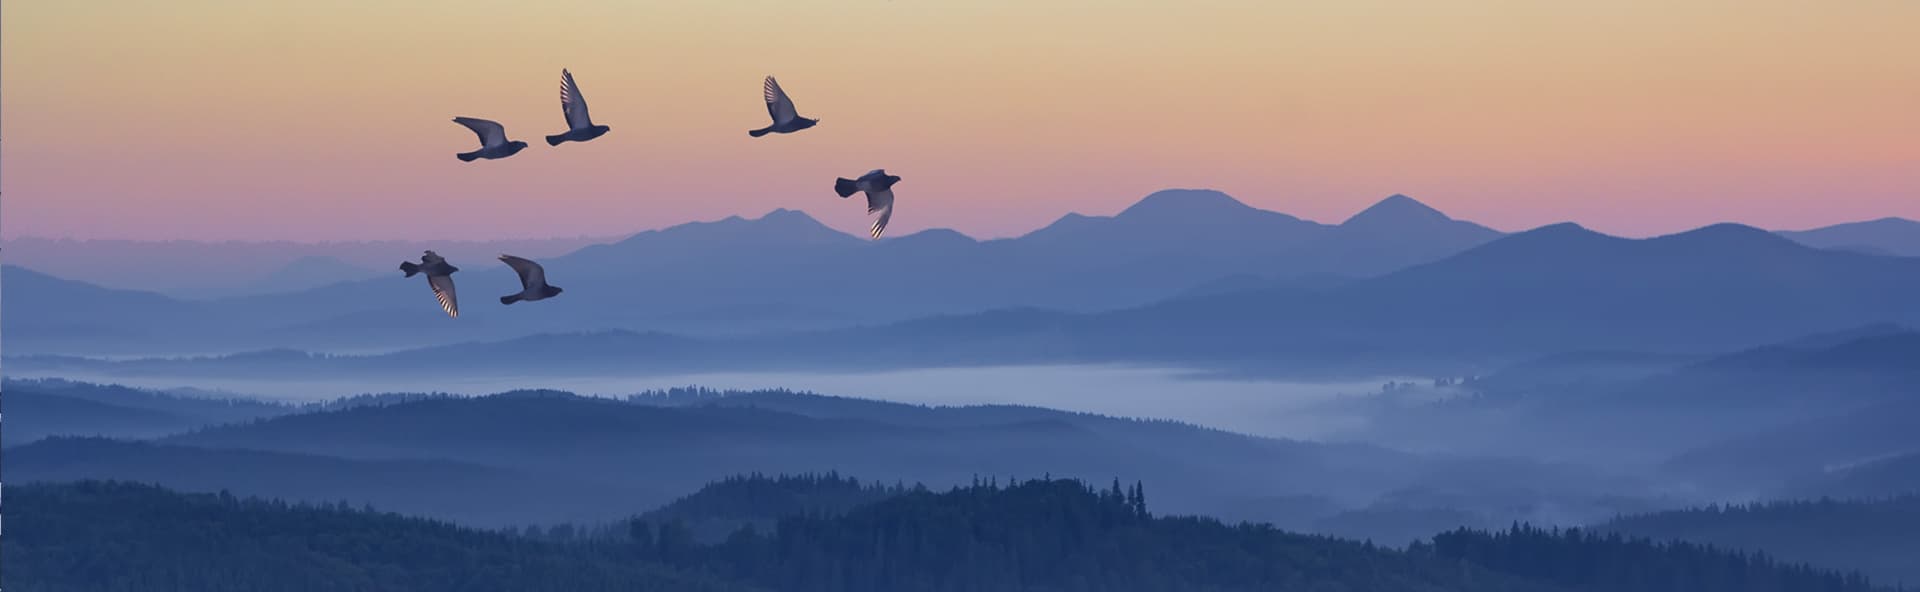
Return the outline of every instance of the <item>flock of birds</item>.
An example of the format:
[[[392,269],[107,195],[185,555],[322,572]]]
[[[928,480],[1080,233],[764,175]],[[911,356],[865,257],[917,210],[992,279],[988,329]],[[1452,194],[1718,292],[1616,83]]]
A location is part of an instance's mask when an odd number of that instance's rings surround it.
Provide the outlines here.
[[[869,215],[878,214],[870,229],[871,238],[880,238],[891,218],[894,200],[892,188],[901,178],[876,169],[854,179],[837,178],[834,191],[843,199],[862,192],[867,198]],[[551,147],[568,142],[587,142],[608,133],[610,126],[594,124],[578,85],[570,71],[563,69],[560,90],[561,106],[568,130],[544,137]],[[419,263],[409,261],[401,263],[400,269],[408,278],[423,273],[442,310],[451,317],[458,318],[459,310],[455,286],[451,275],[460,270],[432,250],[426,250]],[[527,148],[527,142],[508,139],[504,126],[496,121],[469,117],[456,117],[452,120],[477,134],[481,146],[478,150],[455,154],[461,162],[507,158]],[[791,133],[814,127],[820,120],[800,116],[793,102],[773,76],[767,76],[763,86],[763,96],[772,123],[765,127],[748,131],[749,135],[756,138],[772,133]],[[517,274],[522,284],[522,292],[500,297],[502,305],[543,300],[559,295],[563,290],[547,283],[544,268],[535,261],[503,254],[498,258]]]

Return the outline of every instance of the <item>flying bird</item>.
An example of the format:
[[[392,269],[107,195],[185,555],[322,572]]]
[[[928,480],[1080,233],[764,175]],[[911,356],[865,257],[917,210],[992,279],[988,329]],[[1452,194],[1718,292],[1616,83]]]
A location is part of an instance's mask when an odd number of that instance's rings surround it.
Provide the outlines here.
[[[520,293],[500,297],[501,304],[508,305],[522,301],[537,301],[559,295],[564,290],[546,283],[544,268],[536,262],[523,258],[502,254],[498,258],[512,269],[519,276],[523,289]]]
[[[767,76],[764,82],[763,89],[764,99],[773,124],[768,127],[749,131],[750,136],[758,138],[769,133],[790,133],[809,128],[818,123],[817,119],[804,118],[798,115],[794,103],[781,88],[773,76]]]
[[[837,178],[835,192],[842,198],[846,198],[857,192],[864,192],[867,198],[869,214],[880,213],[869,231],[873,239],[880,238],[890,220],[893,211],[894,195],[891,189],[902,178],[886,174],[884,169],[875,169],[856,179]]]
[[[465,163],[478,159],[496,159],[510,157],[528,146],[526,142],[507,139],[503,125],[489,120],[466,117],[455,117],[452,121],[468,128],[477,134],[482,146],[479,150],[456,154],[457,158]]]
[[[563,113],[569,129],[560,134],[546,136],[547,143],[552,146],[569,141],[585,142],[601,136],[610,130],[609,126],[592,124],[587,105],[576,82],[568,70],[563,69],[560,91],[560,96]]]
[[[452,318],[458,318],[459,314],[455,289],[451,274],[460,271],[432,250],[426,250],[418,264],[409,261],[400,263],[400,268],[408,278],[420,273],[425,273],[430,287],[442,309]]]

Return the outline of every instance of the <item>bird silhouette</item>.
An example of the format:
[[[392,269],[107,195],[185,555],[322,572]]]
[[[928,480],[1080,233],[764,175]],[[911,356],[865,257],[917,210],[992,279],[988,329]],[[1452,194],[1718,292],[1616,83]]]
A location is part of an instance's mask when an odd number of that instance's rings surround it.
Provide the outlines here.
[[[503,125],[490,120],[466,117],[455,117],[452,121],[468,128],[476,133],[482,146],[479,150],[456,154],[457,158],[465,163],[478,159],[496,159],[510,157],[528,146],[526,142],[507,139]]]
[[[569,129],[561,134],[545,136],[550,146],[556,146],[564,142],[572,141],[583,142],[596,138],[610,131],[610,126],[592,124],[587,105],[576,82],[568,70],[563,69],[560,91],[560,96],[563,113]]]
[[[897,176],[888,175],[883,169],[875,169],[856,179],[837,178],[835,192],[842,198],[846,198],[857,192],[864,192],[867,198],[869,214],[879,213],[870,230],[871,237],[875,239],[880,238],[889,222],[893,211],[894,197],[891,187],[902,179]]]
[[[502,254],[498,258],[512,269],[518,276],[523,287],[522,292],[500,297],[501,304],[508,305],[522,301],[537,301],[559,295],[564,290],[546,283],[544,268],[536,262],[523,258]]]
[[[418,264],[409,261],[400,263],[400,270],[404,272],[405,277],[412,277],[417,274],[425,273],[430,287],[442,309],[452,318],[458,318],[459,314],[455,287],[450,275],[460,270],[447,263],[445,259],[431,250],[426,250]]]
[[[818,119],[809,119],[798,115],[794,103],[779,85],[773,76],[766,76],[763,87],[763,95],[772,123],[769,127],[749,131],[750,136],[758,138],[769,133],[790,133],[812,127],[818,123]]]

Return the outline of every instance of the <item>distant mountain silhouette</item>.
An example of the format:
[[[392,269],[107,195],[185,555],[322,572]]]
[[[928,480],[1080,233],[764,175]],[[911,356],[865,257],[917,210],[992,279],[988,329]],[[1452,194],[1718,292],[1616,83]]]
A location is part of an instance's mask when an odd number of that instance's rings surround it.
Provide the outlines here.
[[[60,277],[115,288],[155,292],[178,298],[207,299],[296,290],[345,280],[364,278],[391,268],[401,258],[416,256],[424,249],[434,249],[468,268],[491,265],[495,254],[506,252],[537,259],[567,253],[589,244],[605,242],[611,238],[573,237],[487,241],[336,241],[304,243],[285,241],[189,241],[80,240],[28,237],[2,240],[8,262]],[[318,258],[339,262],[303,261]]]
[[[1322,237],[1329,227],[1285,214],[1253,208],[1224,193],[1211,190],[1173,189],[1152,193],[1111,218],[1069,214],[1054,223],[1015,240],[1037,251],[1096,258],[1197,256],[1210,258],[1230,255],[1214,251],[1225,246],[1278,258],[1286,248]],[[1039,250],[1032,246],[1053,247]]]
[[[1524,360],[1555,352],[1610,351],[1700,355],[1780,342],[1841,327],[1920,324],[1920,258],[1892,258],[1810,248],[1751,227],[1719,225],[1652,239],[1622,239],[1562,223],[1502,238],[1446,259],[1377,277],[1306,288],[1281,281],[1247,290],[1185,296],[1141,307],[1090,314],[1019,308],[770,335],[704,337],[664,347],[626,342],[589,345],[592,336],[543,335],[540,348],[512,342],[461,345],[352,362],[356,371],[374,372],[412,367],[398,362],[458,361],[470,368],[511,361],[514,372],[530,372],[528,362],[574,371],[647,372],[723,368],[882,367],[1093,362],[1144,362],[1273,371],[1277,366],[1354,373],[1437,371]],[[686,295],[711,305],[750,288],[724,285]],[[751,288],[786,296],[814,287],[823,298],[840,290],[792,277],[789,289]],[[202,364],[206,361],[150,361],[112,365],[122,372]],[[24,367],[69,367],[44,360],[21,360]],[[933,297],[933,284],[913,284],[910,289]],[[221,371],[247,371],[233,364]]]
[[[204,304],[179,301],[156,293],[105,288],[87,283],[62,279],[9,264],[0,268],[0,279],[8,293],[0,302],[0,316],[6,319],[7,354],[80,348],[97,352],[113,352],[117,344],[166,340],[172,335],[194,328],[195,320],[208,317],[211,313]],[[206,332],[219,333],[221,327],[202,327]]]
[[[1751,227],[1720,225],[1642,241],[1611,237],[1562,223],[1502,238],[1447,259],[1348,284],[1319,295],[1258,291],[1187,300],[1094,316],[1100,337],[1089,342],[1112,347],[1151,339],[1157,348],[1216,356],[1315,348],[1323,351],[1353,344],[1385,350],[1496,354],[1601,349],[1678,352],[1723,351],[1841,327],[1883,322],[1920,324],[1920,261],[1810,249]]]
[[[385,272],[347,263],[337,258],[326,256],[307,256],[295,260],[253,281],[245,293],[239,293],[233,295],[271,294],[300,291],[343,282],[368,279]]]
[[[1780,235],[1813,247],[1920,258],[1920,222],[1901,218],[1890,217],[1867,221],[1847,223],[1800,231],[1779,231]]]
[[[798,210],[776,210],[756,219],[735,217],[644,232],[617,242],[587,246],[571,254],[541,258],[551,277],[568,288],[564,306],[530,307],[507,315],[478,310],[453,323],[423,312],[418,286],[395,275],[277,294],[216,300],[203,310],[168,316],[180,325],[229,334],[225,340],[199,339],[194,332],[148,330],[140,315],[117,324],[119,330],[149,333],[151,341],[123,341],[94,348],[56,347],[24,339],[22,352],[98,353],[208,351],[199,341],[225,344],[222,350],[280,347],[323,349],[399,348],[474,340],[498,340],[532,333],[621,329],[676,332],[700,336],[821,329],[1026,306],[1084,313],[1145,305],[1227,276],[1248,275],[1289,283],[1300,277],[1371,276],[1450,255],[1494,236],[1483,228],[1451,220],[1404,197],[1390,198],[1343,226],[1330,226],[1254,208],[1216,191],[1172,190],[1152,194],[1113,217],[1070,216],[1021,238],[981,241],[943,229],[870,242],[828,228]],[[462,259],[438,249],[469,271],[460,279],[462,293],[511,293],[518,282],[489,263],[492,255]],[[33,302],[56,310],[21,308],[22,316],[89,316],[93,312],[47,300]],[[392,261],[417,254],[394,249]],[[328,267],[318,260],[301,265]]]
[[[1316,272],[1368,276],[1381,274],[1435,260],[1434,253],[1457,253],[1499,238],[1502,233],[1474,223],[1456,220],[1410,197],[1396,194],[1381,201],[1346,220],[1322,241],[1311,247],[1311,260],[1319,262]]]

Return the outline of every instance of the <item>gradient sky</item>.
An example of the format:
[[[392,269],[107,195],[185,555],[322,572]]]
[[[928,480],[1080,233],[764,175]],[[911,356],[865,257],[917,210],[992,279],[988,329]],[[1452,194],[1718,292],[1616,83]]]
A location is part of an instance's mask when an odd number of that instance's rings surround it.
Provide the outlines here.
[[[694,220],[794,207],[856,234],[869,222],[862,207],[831,194],[831,180],[881,166],[903,177],[892,235],[943,225],[984,237],[1022,234],[1070,211],[1108,215],[1160,187],[1216,187],[1257,206],[1334,223],[1389,193],[1407,193],[1454,215],[1510,231],[1570,219],[1616,235],[1657,235],[1724,219],[1783,229],[1886,216],[1920,217],[1920,3],[1909,0],[1513,2],[994,0],[378,1],[91,0],[6,2],[0,20],[0,117],[5,124],[0,234],[105,238],[285,239],[474,238],[618,234]],[[572,68],[606,137],[549,149],[539,137],[563,129],[556,88],[560,68]],[[458,114],[495,119],[535,146],[508,160],[459,163],[452,154],[474,148],[474,136],[448,119]],[[744,131],[766,125],[759,78],[772,72],[819,128],[753,140]]]

